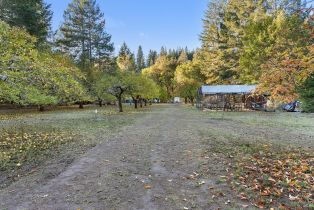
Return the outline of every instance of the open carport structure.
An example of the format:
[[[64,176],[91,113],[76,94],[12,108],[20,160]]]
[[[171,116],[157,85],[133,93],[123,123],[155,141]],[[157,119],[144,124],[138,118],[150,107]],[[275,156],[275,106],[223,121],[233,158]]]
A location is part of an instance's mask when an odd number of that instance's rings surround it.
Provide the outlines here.
[[[240,111],[249,109],[253,109],[262,108],[266,103],[266,98],[263,96],[255,93],[257,85],[214,85],[212,86],[208,85],[204,85],[198,90],[197,103],[197,107],[201,109],[221,110],[226,111]]]

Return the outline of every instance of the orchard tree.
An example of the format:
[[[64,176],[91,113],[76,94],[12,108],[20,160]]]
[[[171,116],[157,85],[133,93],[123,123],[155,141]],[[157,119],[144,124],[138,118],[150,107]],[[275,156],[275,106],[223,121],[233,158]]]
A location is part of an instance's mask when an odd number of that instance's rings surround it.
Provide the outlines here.
[[[100,80],[97,81],[96,86],[98,97],[111,100],[113,96],[118,102],[119,112],[123,112],[122,102],[126,97],[130,97],[134,100],[135,108],[137,108],[138,102],[143,103],[141,102],[144,98],[146,104],[146,99],[150,99],[158,96],[158,88],[153,81],[147,78],[140,74],[137,74],[133,72],[120,71],[116,71],[116,73],[111,75],[105,74],[103,76]]]
[[[144,76],[142,76],[142,84],[141,82],[143,93],[142,91],[142,96],[145,100],[145,107],[148,99],[150,102],[151,103],[154,98],[158,98],[160,95],[160,93],[158,85],[151,79]]]
[[[147,103],[147,100],[151,99],[156,98],[159,96],[158,86],[156,85],[154,81],[141,74],[137,74],[131,73],[127,76],[129,76],[129,80],[130,88],[128,91],[128,95],[133,99],[135,108],[137,109],[138,107],[138,103],[140,103],[141,108],[144,101],[146,107]]]
[[[0,62],[0,75],[6,79],[0,81],[1,90],[0,97],[1,102],[23,105],[39,105],[41,110],[46,105],[72,103],[82,99],[88,97],[84,88],[81,83],[85,78],[76,67],[64,56],[42,52],[40,54],[36,48],[36,38],[30,35],[24,30],[15,27],[11,28],[6,24],[0,21],[0,40],[4,40],[0,44],[0,53],[2,56],[2,62]]]
[[[108,99],[108,95],[110,95],[116,99],[118,103],[118,106],[119,112],[123,112],[123,108],[122,103],[123,99],[127,96],[132,86],[129,74],[129,72],[116,71],[115,74],[110,75],[106,74],[104,74],[102,78],[96,82],[96,86],[98,95],[99,97],[106,98]]]

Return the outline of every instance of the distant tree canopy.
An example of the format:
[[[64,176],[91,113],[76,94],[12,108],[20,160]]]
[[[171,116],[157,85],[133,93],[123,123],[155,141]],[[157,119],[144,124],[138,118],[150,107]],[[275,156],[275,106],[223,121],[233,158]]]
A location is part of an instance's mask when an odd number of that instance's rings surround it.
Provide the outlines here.
[[[187,48],[170,49],[162,45],[159,52],[150,49],[146,59],[141,45],[135,55],[124,42],[115,58],[114,47],[110,35],[106,32],[104,15],[95,0],[72,0],[64,13],[64,21],[60,28],[48,42],[52,15],[49,5],[42,0],[0,0],[0,53],[1,57],[0,70],[1,102],[23,105],[37,105],[60,104],[98,100],[100,104],[104,101],[117,100],[121,106],[123,99],[132,98],[135,104],[145,102],[149,99],[158,98],[166,102],[179,95],[193,102],[198,88],[203,84],[258,84],[258,92],[270,94],[273,100],[283,102],[294,100],[301,97],[305,104],[311,104],[312,77],[314,73],[313,62],[313,43],[314,35],[313,12],[300,0],[213,0],[209,2],[203,21],[203,30],[200,36],[202,47],[194,51]]]
[[[194,51],[189,51],[188,49],[184,49],[180,48],[175,50],[170,48],[168,52],[165,47],[162,47],[158,56],[156,51],[149,51],[149,55],[151,63],[149,64],[147,68],[143,69],[142,73],[153,80],[159,87],[161,96],[159,97],[164,101],[168,101],[176,95],[178,89],[175,77],[175,73],[177,69],[177,67],[190,61],[189,59],[192,59]]]

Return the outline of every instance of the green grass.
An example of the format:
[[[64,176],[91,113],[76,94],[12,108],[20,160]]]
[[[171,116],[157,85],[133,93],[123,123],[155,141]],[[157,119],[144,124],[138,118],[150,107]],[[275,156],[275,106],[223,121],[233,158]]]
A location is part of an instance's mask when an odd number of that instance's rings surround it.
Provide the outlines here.
[[[269,112],[271,113],[265,112],[205,112],[210,118],[217,119],[226,119],[247,124],[255,125],[259,125],[273,127],[273,126],[278,127],[290,128],[306,130],[314,130],[314,114],[298,113],[277,112],[275,113]]]
[[[15,177],[22,175],[35,168],[47,160],[51,160],[64,153],[68,153],[73,157],[98,144],[105,140],[104,136],[108,135],[115,132],[122,127],[133,123],[136,119],[150,110],[150,107],[136,110],[130,106],[124,106],[124,113],[118,113],[115,107],[112,106],[100,108],[101,107],[88,107],[82,110],[78,109],[64,109],[52,111],[42,112],[19,110],[0,115],[0,171],[2,176]],[[0,176],[0,181],[5,178]],[[97,108],[97,114],[94,112]]]
[[[204,138],[204,143],[208,145],[206,152],[208,156],[214,155],[222,159],[219,161],[225,163],[226,170],[226,174],[229,178],[228,182],[237,194],[241,194],[248,198],[249,202],[257,206],[268,208],[280,208],[284,203],[287,208],[310,208],[313,198],[310,199],[312,182],[310,177],[314,175],[313,137],[314,135],[314,114],[292,113],[239,112],[199,112],[200,117],[209,119],[209,125],[207,131],[201,131]]]

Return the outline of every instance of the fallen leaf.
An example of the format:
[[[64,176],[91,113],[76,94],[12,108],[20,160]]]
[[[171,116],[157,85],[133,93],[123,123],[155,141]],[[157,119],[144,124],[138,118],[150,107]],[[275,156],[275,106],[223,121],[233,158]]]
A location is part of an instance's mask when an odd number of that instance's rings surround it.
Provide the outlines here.
[[[289,200],[294,201],[298,200],[300,198],[297,196],[293,196],[289,194]]]

